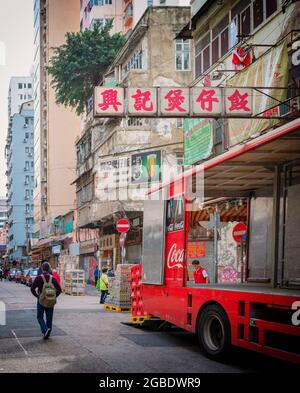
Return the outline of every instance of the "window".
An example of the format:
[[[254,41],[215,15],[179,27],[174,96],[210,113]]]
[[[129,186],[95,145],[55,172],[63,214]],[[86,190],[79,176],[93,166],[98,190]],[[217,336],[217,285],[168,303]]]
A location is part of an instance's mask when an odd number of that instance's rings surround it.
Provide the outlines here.
[[[22,83],[18,83],[18,89],[22,89],[23,88],[23,84]]]
[[[29,170],[29,161],[26,161],[25,164],[25,169],[24,167],[25,171],[27,171]]]
[[[237,44],[239,40],[239,36],[247,36],[249,35],[277,10],[278,6],[277,0],[240,0],[223,19],[218,22],[210,31],[205,33],[196,43],[195,48],[195,75],[197,79],[202,74],[220,58],[224,56],[233,46]]]
[[[23,94],[20,94],[19,97],[20,100],[24,99],[23,98]]]
[[[92,27],[90,28],[92,28],[97,25],[98,25],[102,28],[103,28],[109,23],[113,21],[114,20],[110,18],[104,19],[94,18],[96,19],[93,19],[90,26]]]
[[[153,0],[148,0],[147,3],[147,7],[152,7],[153,5]]]
[[[143,56],[142,58],[143,53],[142,49],[140,49],[135,52],[126,64],[125,67],[125,71],[127,72],[133,69],[143,69]]]
[[[99,6],[106,5],[110,5],[112,4],[112,0],[94,0],[94,4],[97,5],[101,5]]]
[[[25,153],[28,154],[30,152],[29,147],[25,147]]]
[[[177,39],[175,44],[176,46],[176,70],[180,71],[189,70],[190,70],[190,42],[186,40],[181,39]]]
[[[25,185],[29,185],[29,177],[27,174],[25,177],[25,183],[24,181]]]

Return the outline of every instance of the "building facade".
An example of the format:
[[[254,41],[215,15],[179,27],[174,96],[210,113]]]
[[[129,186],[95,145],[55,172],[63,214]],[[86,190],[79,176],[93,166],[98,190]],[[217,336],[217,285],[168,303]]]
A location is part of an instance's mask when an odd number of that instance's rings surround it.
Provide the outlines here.
[[[70,184],[74,177],[75,159],[74,143],[80,128],[80,119],[74,112],[55,103],[55,93],[50,85],[50,81],[45,68],[53,53],[52,48],[62,45],[65,41],[66,32],[79,32],[79,21],[80,5],[78,0],[63,1],[59,0],[35,0],[34,7],[35,54],[34,59],[34,106],[35,122],[34,126],[35,144],[35,178],[36,186],[34,190],[34,234],[35,240],[48,236],[54,218],[73,208],[75,197],[75,188]]]
[[[182,170],[183,132],[181,119],[149,119],[137,118],[117,120],[93,118],[93,113],[87,114],[88,121],[77,144],[77,177],[76,181],[79,230],[99,230],[99,237],[88,242],[88,254],[83,254],[84,250],[81,246],[81,265],[87,271],[95,259],[89,252],[97,250],[101,264],[110,265],[114,268],[122,260],[131,263],[140,263],[142,247],[143,199],[133,197],[134,190],[144,185],[149,186],[146,172],[139,172],[141,162],[146,163],[155,160],[156,171],[152,182],[164,181],[170,168],[177,174]],[[138,87],[187,85],[193,80],[192,61],[188,44],[185,48],[187,55],[184,64],[176,60],[181,49],[175,39],[175,35],[190,18],[190,7],[152,7],[147,9],[124,45],[106,72],[104,84]],[[116,221],[122,217],[127,217],[131,223],[131,229],[126,238],[126,251],[121,252],[119,235],[116,230]],[[167,61],[162,61],[161,53]],[[162,169],[161,179],[159,173]]]
[[[189,6],[189,0],[124,0],[124,8],[123,12],[124,26],[125,31],[128,32],[134,28],[148,7],[163,6]]]
[[[94,24],[98,23],[99,25],[104,27],[109,21],[113,21],[112,33],[122,32],[124,28],[123,27],[123,0],[80,0],[80,31],[93,27]]]
[[[24,102],[31,101],[33,97],[32,78],[33,77],[29,76],[24,77],[12,77],[10,80],[8,95],[8,117],[9,123],[12,116],[16,113],[20,113],[21,106]]]
[[[7,187],[8,197],[7,201],[8,207],[8,254],[11,261],[26,262],[28,246],[32,236],[33,212],[34,167],[33,110],[33,101],[29,101],[21,105],[20,112],[13,115],[9,134],[6,147],[7,169]]]
[[[0,197],[0,230],[4,227],[7,221],[7,214],[8,210],[7,203],[7,198],[5,197]]]

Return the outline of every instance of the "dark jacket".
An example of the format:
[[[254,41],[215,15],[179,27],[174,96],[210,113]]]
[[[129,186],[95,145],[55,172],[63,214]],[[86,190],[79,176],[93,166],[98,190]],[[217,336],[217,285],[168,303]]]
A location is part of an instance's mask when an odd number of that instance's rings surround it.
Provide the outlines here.
[[[42,291],[43,286],[44,284],[43,279],[40,274],[39,276],[36,277],[31,287],[31,291],[34,297],[38,298]],[[52,275],[52,282],[57,292],[57,298],[61,293],[62,291],[60,286],[55,278]],[[44,273],[44,275],[46,282],[49,282],[50,274]],[[37,294],[36,289],[38,289],[38,293]]]

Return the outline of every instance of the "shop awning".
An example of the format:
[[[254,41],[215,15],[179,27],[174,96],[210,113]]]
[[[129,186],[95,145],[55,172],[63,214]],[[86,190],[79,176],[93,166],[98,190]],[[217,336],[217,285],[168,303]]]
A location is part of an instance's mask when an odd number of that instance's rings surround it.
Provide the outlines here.
[[[178,185],[178,190],[182,189],[179,184],[183,183],[182,178],[186,181],[196,174],[204,170],[204,191],[206,197],[237,196],[245,195],[251,191],[267,187],[273,185],[274,174],[274,170],[276,166],[285,164],[296,160],[300,160],[300,118],[268,132],[245,143],[237,146],[222,154],[192,169],[188,170],[181,176],[176,177],[173,182],[163,184],[159,187],[152,189],[151,194],[159,190],[168,187],[172,184]]]
[[[32,248],[33,250],[42,249],[45,247],[49,247],[54,243],[61,242],[67,239],[72,237],[74,235],[71,233],[68,234],[52,236],[48,237],[49,238],[42,239],[34,246]]]

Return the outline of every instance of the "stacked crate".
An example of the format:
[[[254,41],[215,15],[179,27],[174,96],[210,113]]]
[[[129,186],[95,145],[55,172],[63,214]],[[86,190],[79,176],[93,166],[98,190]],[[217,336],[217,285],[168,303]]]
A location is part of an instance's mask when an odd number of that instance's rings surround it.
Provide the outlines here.
[[[131,281],[130,277],[131,267],[134,265],[128,264],[119,264],[115,272],[115,277],[109,279],[109,294],[106,298],[105,305],[106,305],[105,309],[109,310],[110,308],[107,306],[111,306],[113,311],[115,311],[114,308],[118,307],[131,308]]]
[[[65,272],[64,279],[64,293],[70,295],[74,296],[85,295],[85,290],[86,286],[85,279],[85,274],[84,270],[77,269],[75,270],[69,270]]]
[[[65,281],[65,275],[67,271],[79,269],[79,257],[77,256],[66,255],[62,255],[60,256],[59,257],[57,271],[60,277],[61,281],[61,285],[62,289],[64,289]]]
[[[144,310],[142,292],[142,265],[140,264],[138,265],[134,265],[131,269],[131,287],[132,309],[132,316],[135,317],[142,317],[147,316],[147,312]]]

